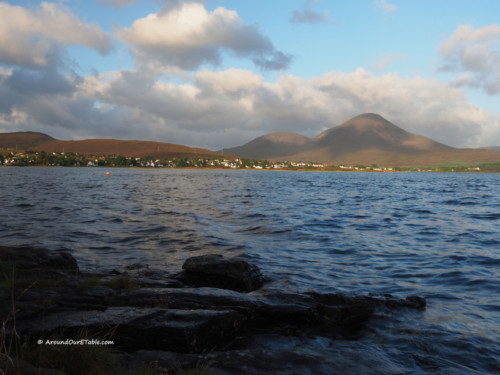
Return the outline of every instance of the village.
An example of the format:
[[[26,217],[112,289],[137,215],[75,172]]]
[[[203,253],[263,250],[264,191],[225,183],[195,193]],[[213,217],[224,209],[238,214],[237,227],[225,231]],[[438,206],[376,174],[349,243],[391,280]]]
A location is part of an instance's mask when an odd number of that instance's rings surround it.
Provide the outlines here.
[[[148,168],[194,168],[217,169],[244,169],[267,170],[307,170],[330,171],[351,171],[384,172],[410,171],[421,172],[471,172],[498,171],[498,163],[492,163],[483,166],[471,165],[441,165],[426,167],[384,167],[373,164],[368,166],[359,164],[351,165],[326,165],[321,163],[311,162],[274,161],[239,158],[228,159],[223,157],[217,158],[191,157],[178,157],[169,159],[157,158],[147,156],[142,158],[136,157],[127,157],[119,155],[93,156],[74,153],[54,152],[49,153],[42,151],[20,151],[0,150],[0,166],[22,166],[81,167],[125,167]]]
[[[84,167],[128,167],[151,168],[217,168],[240,169],[285,169],[290,168],[301,169],[318,169],[325,168],[325,164],[298,162],[275,162],[264,160],[258,160],[239,158],[230,159],[224,158],[180,157],[168,159],[158,159],[148,156],[143,158],[135,157],[127,157],[118,155],[96,156],[83,155],[74,153],[60,153],[54,152],[50,153],[33,151],[21,152],[10,151],[5,154],[0,153],[0,165],[5,166],[61,166]]]

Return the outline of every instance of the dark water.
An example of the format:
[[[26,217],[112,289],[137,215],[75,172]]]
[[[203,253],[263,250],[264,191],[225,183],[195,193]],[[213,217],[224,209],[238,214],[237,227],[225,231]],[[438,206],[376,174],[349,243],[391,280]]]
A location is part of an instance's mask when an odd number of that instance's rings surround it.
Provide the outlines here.
[[[9,245],[34,245],[57,249],[70,249],[83,269],[108,269],[136,262],[148,263],[176,272],[187,257],[207,253],[219,253],[230,256],[243,254],[262,268],[273,280],[267,287],[298,291],[310,290],[381,294],[390,293],[399,297],[414,294],[425,296],[429,302],[426,312],[405,311],[375,318],[369,332],[354,344],[376,351],[402,367],[404,373],[500,373],[500,174],[377,173],[354,173],[112,169],[109,178],[103,169],[77,168],[16,168],[0,167],[0,242]]]

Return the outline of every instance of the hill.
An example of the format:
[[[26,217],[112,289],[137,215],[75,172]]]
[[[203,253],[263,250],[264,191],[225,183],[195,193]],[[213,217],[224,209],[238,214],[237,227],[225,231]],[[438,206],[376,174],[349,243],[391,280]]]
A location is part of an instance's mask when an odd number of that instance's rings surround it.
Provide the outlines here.
[[[148,141],[122,140],[110,139],[88,139],[77,141],[62,141],[56,140],[42,144],[33,149],[37,151],[56,152],[70,152],[89,155],[118,155],[130,157],[143,157],[150,156],[156,158],[189,157],[210,157],[221,156],[220,154],[209,150],[168,143]]]
[[[295,133],[281,132],[275,132],[257,138],[250,142],[242,146],[228,149],[221,150],[221,152],[247,158],[266,159],[278,158],[284,155],[289,155],[301,151],[307,150],[311,142],[310,138]]]
[[[301,161],[311,161],[329,164],[376,164],[384,166],[418,166],[457,160],[469,163],[500,161],[500,151],[477,149],[456,149],[423,136],[410,133],[388,121],[378,114],[367,113],[355,117],[334,128],[325,131],[312,139],[288,132],[287,140],[301,140],[300,144],[291,142],[284,147],[282,142],[272,134],[260,137],[242,146],[223,150],[226,152],[239,156],[259,159],[268,158],[276,160]]]
[[[55,140],[55,139],[45,134],[36,132],[16,132],[12,133],[0,133],[0,149],[19,150],[24,150],[31,149],[41,144],[49,142]]]
[[[143,157],[150,156],[155,158],[194,157],[218,157],[223,156],[219,153],[215,152],[206,149],[196,148],[170,143],[147,141],[104,139],[89,139],[77,141],[67,141],[55,139],[43,133],[29,132],[18,132],[14,133],[0,133],[0,149],[24,151],[28,150],[39,151],[64,153],[76,153],[84,155],[118,155],[130,157]]]

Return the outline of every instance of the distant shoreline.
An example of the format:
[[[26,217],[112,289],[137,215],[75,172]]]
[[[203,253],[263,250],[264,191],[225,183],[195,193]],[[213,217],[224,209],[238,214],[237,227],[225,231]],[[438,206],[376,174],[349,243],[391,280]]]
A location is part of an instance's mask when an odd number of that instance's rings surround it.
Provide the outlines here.
[[[336,172],[359,173],[466,173],[489,174],[493,174],[500,173],[500,170],[444,170],[432,169],[413,167],[395,167],[403,169],[381,170],[368,169],[330,168],[326,167],[320,168],[296,168],[264,168],[260,169],[254,168],[240,168],[218,167],[143,167],[133,166],[129,167],[123,166],[97,166],[93,167],[83,166],[60,166],[56,165],[52,166],[46,165],[28,165],[24,166],[16,165],[0,165],[0,167],[13,168],[73,168],[96,169],[126,169],[149,170],[215,170],[238,171],[268,171],[291,172]]]

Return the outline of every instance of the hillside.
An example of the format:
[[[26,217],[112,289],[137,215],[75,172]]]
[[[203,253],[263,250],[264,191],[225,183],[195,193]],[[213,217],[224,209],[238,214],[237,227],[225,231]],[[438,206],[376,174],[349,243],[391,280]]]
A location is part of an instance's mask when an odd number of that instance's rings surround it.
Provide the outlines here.
[[[221,152],[247,158],[266,159],[279,158],[284,155],[288,155],[302,151],[307,150],[312,140],[304,136],[295,133],[281,132],[275,132],[257,138],[243,146],[221,150]]]
[[[115,155],[141,157],[151,156],[155,158],[194,157],[214,157],[221,156],[221,154],[205,149],[195,148],[176,144],[148,141],[123,140],[109,139],[89,139],[77,141],[69,141],[57,140],[45,134],[33,132],[19,132],[15,133],[0,133],[0,150],[21,151],[31,150],[35,151],[75,153],[86,155]]]
[[[219,154],[209,150],[168,143],[148,141],[122,140],[109,139],[89,139],[78,141],[58,141],[56,140],[42,144],[34,148],[33,150],[51,152],[71,152],[80,154],[95,155],[114,155],[142,157],[150,156],[155,158],[188,157],[198,156],[209,157],[221,156]]]
[[[311,161],[329,164],[376,164],[386,166],[408,166],[425,165],[460,160],[468,163],[481,162],[500,161],[500,152],[495,150],[475,149],[456,149],[437,142],[429,138],[408,132],[390,122],[379,115],[367,113],[357,116],[343,123],[337,127],[327,130],[312,139],[298,135],[288,135],[288,139],[301,139],[302,143],[291,143],[286,147],[270,134],[256,139],[242,146],[223,150],[237,156],[254,158],[258,159],[267,158],[277,160],[300,161]]]
[[[0,149],[21,150],[33,149],[34,147],[47,142],[55,141],[55,139],[45,134],[36,132],[16,132],[14,133],[0,133]]]

